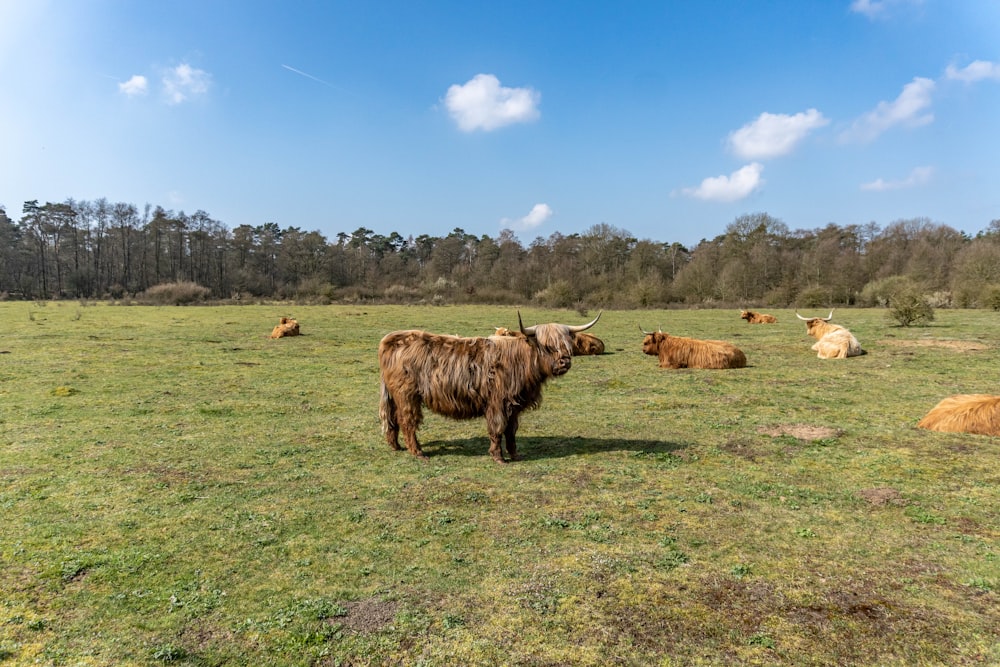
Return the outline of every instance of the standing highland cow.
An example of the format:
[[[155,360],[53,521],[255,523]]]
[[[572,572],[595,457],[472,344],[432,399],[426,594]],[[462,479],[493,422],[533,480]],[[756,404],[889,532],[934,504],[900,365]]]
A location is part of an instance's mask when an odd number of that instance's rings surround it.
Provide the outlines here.
[[[555,323],[524,327],[518,312],[520,332],[515,336],[462,337],[409,330],[390,332],[380,342],[378,352],[380,371],[380,420],[387,443],[394,449],[400,449],[398,438],[401,431],[410,454],[426,459],[415,434],[423,419],[422,405],[438,414],[455,419],[485,418],[490,441],[489,453],[496,462],[504,463],[502,440],[511,460],[518,460],[516,437],[521,411],[540,406],[542,388],[547,379],[564,375],[571,368],[573,338],[576,333],[592,327],[601,316],[584,325],[570,326]]]
[[[796,316],[807,324],[807,333],[818,341],[810,348],[817,352],[817,356],[822,359],[843,358],[858,356],[865,354],[856,337],[848,330],[842,326],[828,323],[834,312],[831,310],[827,318],[804,318],[796,312]]]
[[[678,369],[685,368],[720,369],[744,368],[747,363],[745,355],[740,349],[725,341],[696,339],[669,335],[661,331],[647,332],[640,329],[645,336],[642,348],[645,354],[658,356],[660,368]]]

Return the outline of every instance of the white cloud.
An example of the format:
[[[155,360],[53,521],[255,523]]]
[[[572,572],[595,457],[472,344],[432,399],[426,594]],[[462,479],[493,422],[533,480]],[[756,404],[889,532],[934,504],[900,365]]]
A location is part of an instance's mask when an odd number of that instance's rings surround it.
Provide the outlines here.
[[[544,203],[540,203],[535,205],[527,215],[519,219],[513,219],[505,218],[501,219],[501,226],[507,228],[511,228],[515,230],[528,230],[533,229],[539,226],[549,219],[554,213],[550,206]]]
[[[897,125],[916,127],[931,123],[934,118],[933,114],[925,110],[931,105],[935,82],[924,77],[915,77],[912,82],[906,84],[898,97],[892,102],[879,102],[875,109],[863,115],[854,122],[851,128],[841,135],[842,140],[867,142],[873,140],[890,128]]]
[[[529,88],[512,88],[502,87],[497,77],[491,74],[478,74],[463,85],[456,84],[449,87],[444,102],[451,116],[455,120],[462,131],[471,132],[478,129],[489,131],[514,123],[535,121],[540,115],[538,108],[541,94]]]
[[[162,81],[168,102],[172,104],[178,104],[185,101],[193,96],[205,94],[211,82],[211,75],[202,70],[194,68],[184,63],[174,68],[167,70],[163,76]]]
[[[964,68],[959,69],[950,64],[946,69],[946,76],[948,79],[959,80],[967,83],[971,83],[986,79],[992,79],[1000,81],[1000,63],[996,63],[987,61],[978,60],[971,63]]]
[[[866,16],[870,19],[882,18],[888,15],[894,8],[905,5],[918,5],[922,4],[923,0],[853,0],[850,5],[849,9],[853,12],[862,14]]]
[[[147,94],[148,84],[146,77],[139,75],[133,75],[128,81],[118,84],[119,91],[128,97]]]
[[[685,188],[681,190],[682,194],[702,200],[727,202],[736,201],[744,198],[760,187],[764,182],[761,176],[764,167],[760,163],[754,162],[739,169],[728,176],[723,175],[704,179],[697,188]]]
[[[729,134],[729,144],[734,153],[743,159],[758,159],[774,157],[790,153],[801,140],[812,130],[826,125],[830,122],[816,108],[792,115],[763,113],[754,121]]]
[[[901,180],[891,181],[886,181],[881,178],[875,180],[861,185],[861,190],[878,192],[892,190],[913,188],[928,183],[933,175],[934,171],[932,167],[928,166],[914,168],[907,177]]]

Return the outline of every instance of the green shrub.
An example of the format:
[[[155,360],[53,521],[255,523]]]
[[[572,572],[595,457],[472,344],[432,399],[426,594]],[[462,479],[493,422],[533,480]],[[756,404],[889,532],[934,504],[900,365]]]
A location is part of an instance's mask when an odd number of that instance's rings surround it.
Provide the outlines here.
[[[158,284],[137,295],[136,300],[141,303],[149,305],[184,305],[206,301],[211,293],[210,289],[190,281]]]
[[[919,324],[925,324],[934,320],[934,311],[924,296],[915,290],[910,289],[899,293],[893,298],[890,304],[888,315],[900,325],[906,327]]]
[[[797,296],[796,301],[796,305],[802,308],[815,308],[828,306],[832,301],[832,291],[827,287],[814,286],[802,290]]]
[[[891,305],[897,295],[918,289],[913,280],[905,276],[897,275],[869,282],[862,290],[859,299],[859,305],[867,307],[885,307]]]
[[[1000,311],[1000,285],[989,285],[983,289],[981,297],[981,305],[988,307],[994,311]]]

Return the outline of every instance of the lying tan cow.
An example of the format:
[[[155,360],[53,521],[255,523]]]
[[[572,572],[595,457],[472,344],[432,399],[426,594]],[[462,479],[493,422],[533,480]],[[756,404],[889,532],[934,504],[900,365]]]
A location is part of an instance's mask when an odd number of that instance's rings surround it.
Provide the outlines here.
[[[743,310],[741,313],[741,319],[745,320],[750,324],[777,323],[777,320],[775,316],[769,314],[757,313],[753,311]]]
[[[851,332],[842,326],[828,323],[834,312],[831,310],[827,318],[804,318],[796,312],[796,316],[807,324],[807,333],[818,341],[810,348],[817,352],[817,356],[822,359],[845,358],[863,355],[865,352],[856,338]]]
[[[299,323],[294,319],[286,317],[280,317],[279,325],[275,326],[270,335],[270,338],[275,339],[288,336],[296,336],[300,335]]]
[[[645,336],[642,349],[645,354],[658,356],[660,368],[678,369],[683,368],[721,369],[742,368],[747,365],[745,354],[739,349],[728,342],[713,340],[703,340],[669,335],[661,331],[655,332],[647,332],[639,328]]]
[[[947,397],[941,401],[922,419],[918,422],[917,427],[935,431],[978,434],[1000,436],[1000,396],[981,394],[966,394]]]

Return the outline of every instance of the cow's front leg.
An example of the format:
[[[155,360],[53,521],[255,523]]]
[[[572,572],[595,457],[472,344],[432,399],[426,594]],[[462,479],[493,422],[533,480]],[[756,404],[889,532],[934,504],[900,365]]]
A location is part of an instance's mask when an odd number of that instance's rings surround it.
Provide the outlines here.
[[[506,448],[511,461],[521,461],[521,456],[517,453],[516,438],[516,434],[519,424],[519,416],[515,414],[510,416],[505,431]]]
[[[504,464],[507,462],[503,457],[501,442],[502,436],[500,433],[490,433],[490,445],[489,452],[494,461],[498,463]]]

